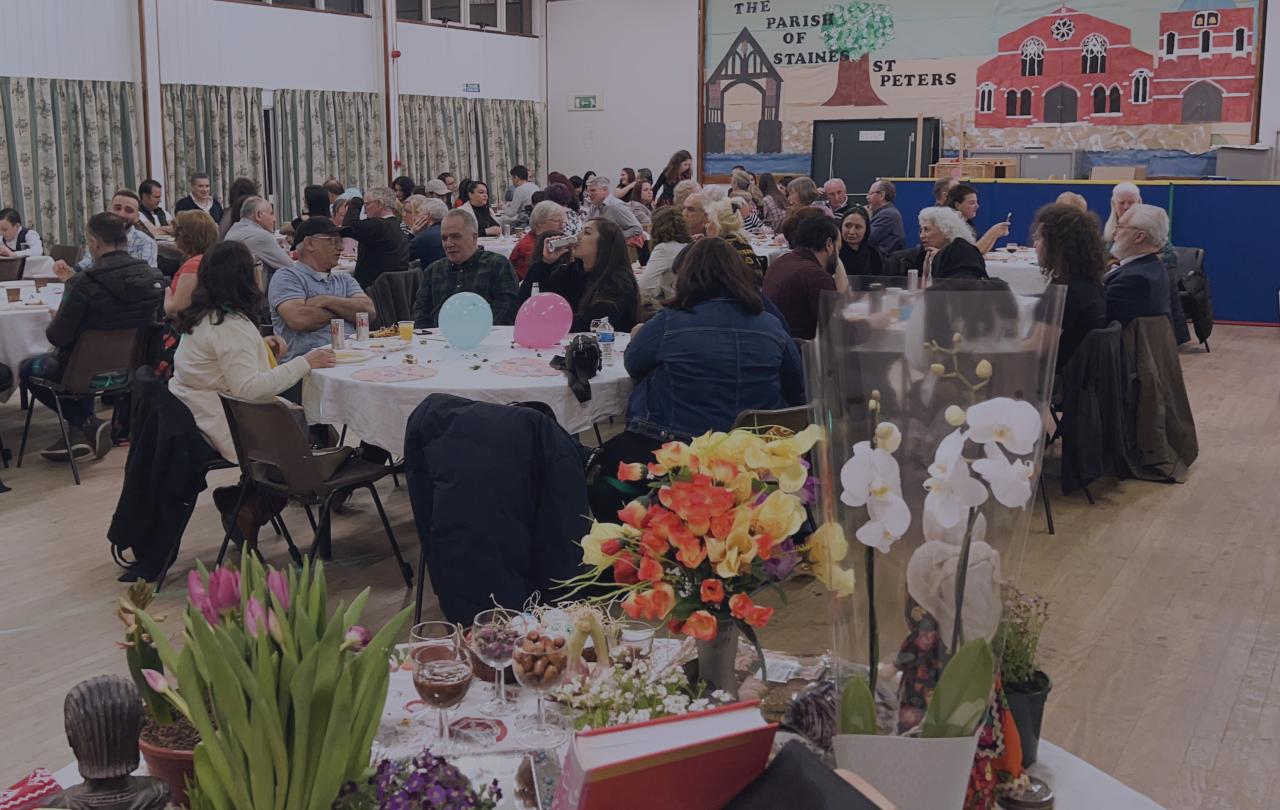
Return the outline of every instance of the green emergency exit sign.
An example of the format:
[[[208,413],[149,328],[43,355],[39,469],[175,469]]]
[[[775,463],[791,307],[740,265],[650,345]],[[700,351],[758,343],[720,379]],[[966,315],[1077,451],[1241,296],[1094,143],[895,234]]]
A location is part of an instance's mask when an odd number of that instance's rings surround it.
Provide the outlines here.
[[[576,95],[572,97],[571,110],[597,110],[602,108],[600,97],[597,95]]]

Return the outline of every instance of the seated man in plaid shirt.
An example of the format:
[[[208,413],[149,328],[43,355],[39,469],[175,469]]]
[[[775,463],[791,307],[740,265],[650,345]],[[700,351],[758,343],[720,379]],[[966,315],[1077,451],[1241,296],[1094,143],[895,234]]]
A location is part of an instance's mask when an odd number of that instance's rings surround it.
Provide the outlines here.
[[[490,303],[494,325],[513,325],[518,307],[519,282],[508,259],[496,253],[485,251],[478,243],[478,228],[475,218],[467,211],[454,209],[445,216],[441,229],[445,258],[426,266],[414,310],[415,328],[436,328],[441,307],[448,298],[457,292],[474,292]]]

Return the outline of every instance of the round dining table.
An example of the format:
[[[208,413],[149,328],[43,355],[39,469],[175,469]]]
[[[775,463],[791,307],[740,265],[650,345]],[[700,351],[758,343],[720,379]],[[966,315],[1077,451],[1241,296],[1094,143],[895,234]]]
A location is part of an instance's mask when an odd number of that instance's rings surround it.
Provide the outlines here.
[[[578,402],[563,373],[550,367],[550,361],[564,348],[530,349],[514,344],[512,326],[495,326],[480,345],[467,351],[452,348],[437,329],[415,337],[406,349],[397,339],[371,340],[380,348],[329,369],[314,370],[304,379],[303,402],[308,422],[346,426],[362,440],[397,454],[402,451],[408,419],[416,407],[431,393],[449,393],[469,399],[504,404],[536,400],[549,406],[560,424],[571,433],[584,432],[603,419],[624,415],[633,384],[623,367],[622,356],[629,336],[618,333],[612,363],[602,368],[590,382],[591,399],[584,403]],[[405,363],[406,355],[413,355],[414,364]]]
[[[51,347],[45,335],[46,328],[52,320],[52,312],[48,306],[41,304],[33,305],[17,303],[7,303],[0,301],[0,363],[9,367],[14,375],[15,385],[6,390],[0,390],[0,402],[7,401],[15,389],[19,364],[25,359],[50,351]]]
[[[988,276],[1006,281],[1013,292],[1022,295],[1038,295],[1044,291],[1048,283],[1037,262],[1035,250],[1031,248],[1018,248],[1012,251],[1003,249],[984,255]]]

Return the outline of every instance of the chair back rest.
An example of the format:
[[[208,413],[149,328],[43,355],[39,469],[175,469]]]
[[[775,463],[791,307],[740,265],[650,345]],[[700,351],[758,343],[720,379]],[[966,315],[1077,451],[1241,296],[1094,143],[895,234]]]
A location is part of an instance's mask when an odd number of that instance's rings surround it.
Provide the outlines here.
[[[73,267],[79,259],[82,248],[72,245],[53,245],[48,248],[48,255],[56,261],[62,261]]]
[[[300,409],[277,398],[260,401],[239,398],[224,394],[220,395],[233,443],[243,474],[250,479],[275,486],[281,482],[267,479],[262,465],[278,471],[291,492],[304,493],[315,491],[323,481],[316,464],[302,420],[295,417],[295,411]]]
[[[759,432],[764,431],[772,427],[781,427],[789,430],[794,433],[799,433],[810,425],[810,414],[808,405],[803,405],[775,410],[749,410],[741,412],[733,424],[733,429],[744,428]]]
[[[378,276],[370,287],[369,294],[375,305],[376,321],[383,327],[393,326],[401,320],[414,320],[413,310],[422,278],[422,271],[409,270],[385,272]]]
[[[903,250],[895,251],[888,256],[885,265],[885,272],[891,275],[906,276],[910,269],[921,269],[915,266],[918,262],[919,251],[915,249],[905,249]]]
[[[22,279],[25,267],[26,257],[0,257],[0,281],[16,281]]]
[[[130,385],[133,370],[137,367],[139,359],[139,343],[143,329],[121,329],[117,330],[90,330],[79,335],[62,374],[62,389],[69,394],[90,394],[124,389]]]

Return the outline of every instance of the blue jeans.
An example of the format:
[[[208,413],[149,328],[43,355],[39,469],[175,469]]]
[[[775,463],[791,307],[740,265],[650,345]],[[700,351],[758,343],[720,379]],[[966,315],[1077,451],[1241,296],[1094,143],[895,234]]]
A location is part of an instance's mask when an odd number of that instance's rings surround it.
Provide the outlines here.
[[[33,376],[58,382],[61,378],[61,369],[58,363],[56,353],[51,352],[29,358],[20,364],[19,375],[21,385],[28,388],[33,398],[52,410],[57,410],[56,397],[49,389],[40,386],[29,387],[28,382]],[[93,397],[72,399],[64,397],[60,406],[68,425],[83,430],[94,415]]]

